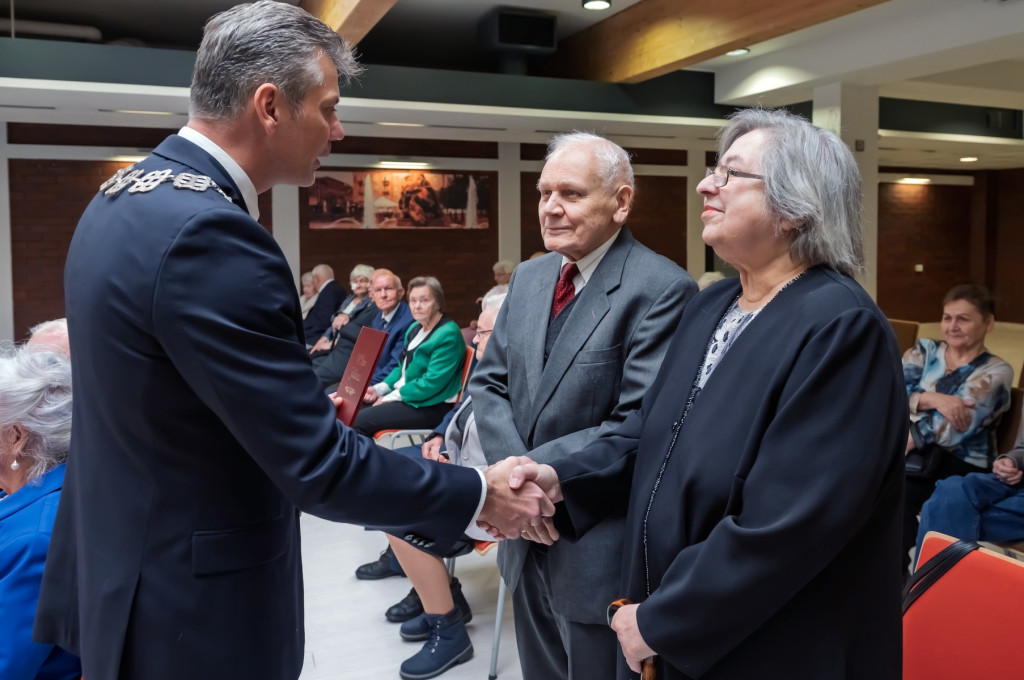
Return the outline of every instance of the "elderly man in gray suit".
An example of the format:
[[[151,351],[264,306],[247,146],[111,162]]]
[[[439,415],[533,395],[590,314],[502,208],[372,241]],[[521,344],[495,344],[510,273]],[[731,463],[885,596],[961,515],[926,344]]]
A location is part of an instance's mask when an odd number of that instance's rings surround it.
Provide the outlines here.
[[[687,300],[697,292],[697,285],[684,270],[635,241],[625,226],[636,190],[628,154],[616,144],[593,134],[576,132],[554,137],[539,182],[539,219],[548,255],[518,265],[487,350],[471,381],[470,392],[476,406],[478,432],[491,464],[510,455],[527,455],[540,463],[566,458],[617,425],[634,409],[655,377]],[[623,518],[610,519],[575,544],[561,541],[549,547],[521,540],[504,541],[498,550],[501,572],[513,594],[517,638],[524,680],[615,678],[617,640],[605,621],[607,605],[619,596]]]

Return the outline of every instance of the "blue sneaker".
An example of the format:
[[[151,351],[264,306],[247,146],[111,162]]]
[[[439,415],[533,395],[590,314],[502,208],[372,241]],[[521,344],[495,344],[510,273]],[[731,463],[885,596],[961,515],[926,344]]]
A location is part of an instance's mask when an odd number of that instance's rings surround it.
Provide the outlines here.
[[[463,613],[456,607],[444,615],[424,614],[429,630],[429,637],[421,650],[401,664],[400,675],[404,680],[424,680],[438,676],[450,668],[472,658],[474,651],[463,621]]]
[[[400,630],[400,635],[404,641],[426,641],[430,634],[430,628],[426,618],[426,614],[422,613],[417,616],[402,623]],[[450,586],[452,596],[456,609],[460,610],[463,616],[462,623],[469,623],[474,616],[461,590],[461,584],[457,577],[453,577]]]

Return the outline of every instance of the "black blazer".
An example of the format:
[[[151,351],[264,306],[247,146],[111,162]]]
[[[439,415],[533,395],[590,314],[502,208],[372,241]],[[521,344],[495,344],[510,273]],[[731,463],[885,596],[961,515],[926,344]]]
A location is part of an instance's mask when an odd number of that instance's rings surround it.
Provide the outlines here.
[[[442,552],[461,535],[479,502],[480,480],[474,469],[424,464],[390,453],[339,424],[314,375],[302,339],[300,307],[287,262],[273,238],[239,206],[215,190],[195,191],[165,182],[147,191],[97,195],[81,218],[68,254],[64,278],[75,384],[72,447],[40,600],[34,636],[80,654],[89,680],[148,679],[296,678],[302,665],[304,634],[299,509],[331,520],[375,525],[397,535],[418,534],[423,544]],[[175,134],[137,167],[211,177],[230,196],[239,196],[227,173],[207,153]]]
[[[320,292],[316,301],[303,321],[303,331],[306,344],[313,345],[322,336],[330,325],[335,313],[346,297],[343,289],[334,279],[326,283]]]
[[[813,268],[769,303],[739,336],[693,404],[681,428],[678,422],[715,326],[739,292],[738,278],[715,284],[688,304],[657,380],[636,411],[617,429],[572,457],[555,462],[566,500],[556,521],[570,539],[584,532],[609,513],[628,511],[621,595],[639,603],[638,624],[645,641],[658,653],[659,679],[897,680],[901,675],[900,530],[903,464],[908,418],[899,351],[889,323],[857,283],[828,269]]]

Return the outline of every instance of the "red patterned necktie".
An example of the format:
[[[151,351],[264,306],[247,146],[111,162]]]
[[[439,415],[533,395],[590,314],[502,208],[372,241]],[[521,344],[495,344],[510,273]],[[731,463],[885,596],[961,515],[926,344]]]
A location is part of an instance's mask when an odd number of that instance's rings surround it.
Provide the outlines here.
[[[562,268],[560,277],[556,285],[554,295],[551,313],[551,318],[554,319],[573,299],[575,295],[575,287],[573,283],[573,279],[579,272],[577,265],[574,263],[566,263]]]

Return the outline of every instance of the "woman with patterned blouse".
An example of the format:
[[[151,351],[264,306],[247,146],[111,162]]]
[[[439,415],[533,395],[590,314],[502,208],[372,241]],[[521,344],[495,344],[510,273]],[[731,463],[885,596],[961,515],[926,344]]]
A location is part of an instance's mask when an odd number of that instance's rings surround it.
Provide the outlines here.
[[[934,490],[937,481],[951,476],[991,470],[994,456],[994,426],[1001,414],[1009,407],[1013,370],[1008,363],[985,350],[985,337],[994,325],[994,299],[984,286],[966,284],[956,286],[945,295],[941,325],[945,341],[922,339],[903,356],[904,375],[909,400],[911,425],[907,445],[908,462],[915,460],[928,461],[921,469],[909,466],[906,484],[903,536],[904,542],[904,569],[910,564],[909,549],[914,545],[918,528],[917,515]]]

